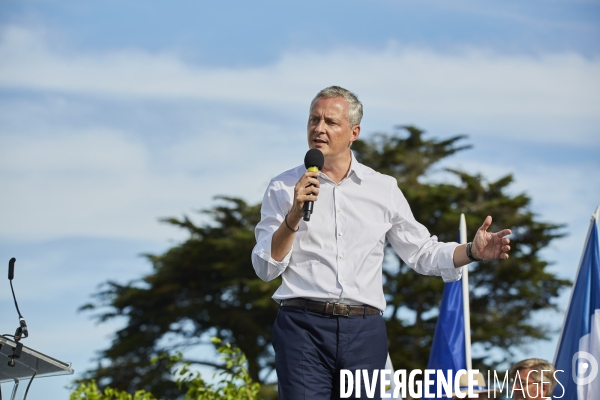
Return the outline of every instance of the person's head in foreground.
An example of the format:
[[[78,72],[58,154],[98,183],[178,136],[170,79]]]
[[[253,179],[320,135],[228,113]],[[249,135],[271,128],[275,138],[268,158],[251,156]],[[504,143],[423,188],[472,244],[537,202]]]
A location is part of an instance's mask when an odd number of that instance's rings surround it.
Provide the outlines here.
[[[482,373],[477,373],[474,377],[474,382],[472,382],[472,393],[474,393],[474,397],[469,397],[469,378],[468,373],[460,376],[459,384],[460,394],[463,397],[459,397],[457,393],[453,393],[452,400],[463,399],[489,399],[487,393],[488,393],[484,377]]]
[[[517,400],[550,398],[556,386],[555,373],[555,368],[551,363],[542,359],[532,358],[520,361],[514,364],[509,373],[511,384],[511,388],[512,398]]]

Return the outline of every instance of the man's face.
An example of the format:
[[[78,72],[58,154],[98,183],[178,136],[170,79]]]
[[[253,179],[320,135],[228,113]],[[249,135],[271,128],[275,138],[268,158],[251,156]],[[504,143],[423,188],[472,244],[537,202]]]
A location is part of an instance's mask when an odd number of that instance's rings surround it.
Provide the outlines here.
[[[360,131],[360,126],[358,125],[351,127],[348,120],[348,103],[343,97],[337,97],[333,98],[319,98],[311,105],[307,128],[307,132],[308,144],[310,149],[316,148],[320,150],[326,158],[338,156],[348,150],[350,143],[354,141],[358,138]]]
[[[531,370],[529,369],[518,370],[520,379],[516,376],[512,387],[513,393],[513,398],[517,400],[541,399],[546,398],[546,394],[547,388],[545,384],[544,387],[534,379],[534,374],[529,374]],[[543,380],[547,382],[547,379]]]

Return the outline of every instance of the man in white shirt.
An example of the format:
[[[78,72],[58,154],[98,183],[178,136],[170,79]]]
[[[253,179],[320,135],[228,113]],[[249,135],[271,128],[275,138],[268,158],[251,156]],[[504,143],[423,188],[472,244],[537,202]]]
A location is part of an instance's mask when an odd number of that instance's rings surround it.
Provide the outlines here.
[[[343,88],[333,86],[320,91],[311,103],[307,129],[308,148],[321,150],[325,161],[321,172],[308,172],[303,165],[285,172],[271,180],[264,197],[261,211],[262,217],[255,231],[257,242],[252,254],[252,262],[258,276],[266,282],[282,275],[282,283],[273,297],[281,306],[273,328],[273,344],[275,351],[280,399],[322,399],[339,398],[339,369],[383,370],[387,354],[387,337],[381,313],[386,307],[382,285],[382,265],[386,237],[400,258],[419,273],[440,276],[446,281],[455,281],[461,278],[461,267],[472,261],[508,258],[510,229],[494,233],[486,232],[492,221],[489,215],[477,233],[472,244],[442,243],[414,218],[407,202],[394,178],[379,173],[357,162],[349,147],[359,138],[362,105],[354,94]],[[303,221],[303,206],[306,201],[316,201],[311,221]],[[364,382],[360,394],[367,399]]]

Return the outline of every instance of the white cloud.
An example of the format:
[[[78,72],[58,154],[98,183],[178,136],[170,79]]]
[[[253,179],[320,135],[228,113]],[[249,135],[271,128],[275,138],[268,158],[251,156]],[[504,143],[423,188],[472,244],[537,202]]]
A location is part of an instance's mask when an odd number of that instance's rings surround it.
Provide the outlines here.
[[[208,131],[197,137],[191,137],[153,150],[124,131],[84,129],[76,132],[52,131],[50,135],[3,135],[0,150],[0,184],[5,194],[0,212],[0,237],[32,240],[68,236],[97,236],[159,240],[170,238],[180,239],[183,233],[157,221],[159,217],[179,216],[183,213],[195,215],[194,211],[212,205],[212,197],[219,194],[239,196],[252,202],[259,201],[273,171],[278,170],[284,156],[300,161],[303,153],[293,156],[293,148],[270,157],[262,157],[264,144],[249,135],[235,134],[235,124],[230,131]],[[268,131],[268,126],[252,126],[254,130]],[[291,162],[290,167],[300,162]]]
[[[87,234],[104,230],[101,225],[108,225],[126,217],[126,210],[135,206],[143,181],[140,177],[148,161],[143,148],[125,140],[114,132],[98,131],[82,132],[55,132],[53,136],[37,137],[21,136],[3,137],[3,145],[0,151],[1,158],[2,184],[7,193],[2,211],[4,233],[8,238],[12,235],[33,238],[47,237],[49,232],[60,235]],[[119,204],[120,213],[115,213],[115,204]],[[93,228],[84,228],[91,223]]]
[[[386,120],[392,116],[403,115],[420,121],[433,117],[441,123],[461,123],[468,126],[494,125],[486,134],[502,134],[518,138],[526,131],[532,140],[578,143],[599,143],[595,135],[600,118],[596,105],[600,103],[600,58],[588,59],[579,55],[566,53],[535,56],[503,55],[480,49],[470,49],[446,54],[434,51],[403,47],[391,42],[383,52],[354,48],[342,48],[326,54],[306,52],[284,54],[278,62],[259,67],[237,68],[211,68],[187,63],[175,54],[165,53],[157,54],[135,50],[75,54],[55,50],[45,42],[43,33],[9,25],[0,33],[0,87],[128,98],[199,99],[257,106],[287,112],[305,109],[307,101],[319,89],[332,83],[346,86],[359,93],[367,108],[367,115]]]
[[[301,162],[305,140],[301,122],[308,102],[317,90],[331,83],[347,86],[358,92],[366,108],[366,121],[375,121],[386,128],[399,122],[416,122],[429,128],[443,126],[446,132],[469,131],[505,139],[503,151],[510,151],[514,141],[549,141],[598,147],[597,129],[600,118],[595,106],[600,103],[600,60],[589,60],[574,54],[557,54],[537,57],[506,56],[473,49],[450,55],[392,45],[380,52],[346,48],[329,54],[289,53],[273,64],[253,68],[219,69],[187,64],[173,54],[156,54],[134,51],[74,54],[54,49],[45,42],[42,31],[29,31],[12,25],[0,31],[0,87],[45,94],[3,101],[0,126],[4,126],[0,151],[0,184],[9,194],[2,202],[0,236],[30,238],[90,235],[161,240],[174,234],[172,229],[156,222],[157,217],[174,215],[210,205],[212,196],[225,193],[258,202],[271,175]],[[494,176],[515,172],[523,187],[552,220],[567,222],[582,217],[575,207],[564,218],[555,218],[556,211],[577,200],[572,198],[586,177],[583,167],[576,163],[566,170],[520,163],[516,172],[497,162],[470,157],[475,170]],[[186,120],[186,135],[173,128],[172,139],[156,145],[145,139],[145,120],[159,109],[157,119]],[[145,103],[160,100],[160,108],[146,108]],[[197,107],[197,103],[213,104],[209,112]],[[569,189],[553,194],[553,184]],[[112,104],[108,111],[97,104]]]

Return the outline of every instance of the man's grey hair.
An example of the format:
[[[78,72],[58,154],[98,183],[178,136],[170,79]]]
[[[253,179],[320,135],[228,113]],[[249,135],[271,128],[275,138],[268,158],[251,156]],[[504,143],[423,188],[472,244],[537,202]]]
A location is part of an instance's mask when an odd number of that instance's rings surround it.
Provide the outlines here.
[[[349,106],[348,111],[348,121],[350,126],[360,125],[363,114],[363,106],[356,95],[348,90],[338,86],[330,86],[320,91],[311,102],[311,106],[318,98],[331,98],[342,97],[347,101]]]

